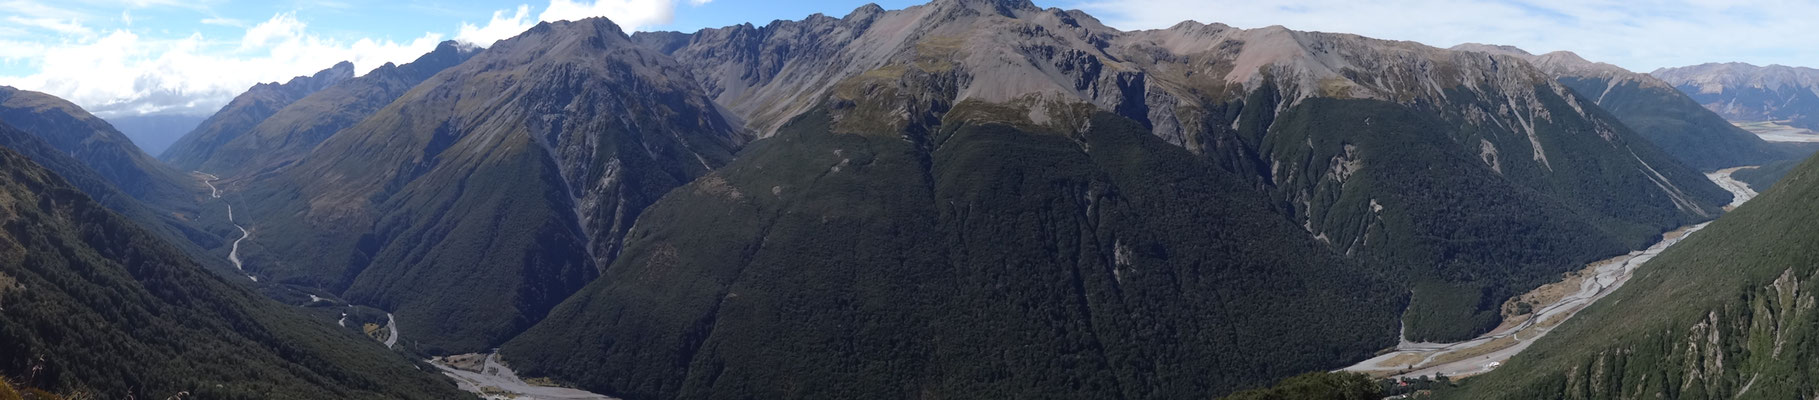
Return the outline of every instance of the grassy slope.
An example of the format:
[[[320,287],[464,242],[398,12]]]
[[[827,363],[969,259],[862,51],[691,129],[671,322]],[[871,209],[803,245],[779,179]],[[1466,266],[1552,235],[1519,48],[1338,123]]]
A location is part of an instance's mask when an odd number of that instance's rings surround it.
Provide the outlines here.
[[[334,133],[357,123],[394,101],[413,87],[441,71],[465,61],[475,51],[463,51],[452,41],[441,44],[437,49],[403,65],[384,65],[359,77],[339,82],[289,104],[212,151],[195,168],[225,177],[282,166],[303,157]]]
[[[526,374],[552,375],[594,390],[637,398],[751,396],[763,398],[922,397],[1174,398],[1207,396],[1362,357],[1393,342],[1395,292],[1360,266],[1329,253],[1265,208],[1262,196],[1180,148],[1164,143],[1128,120],[1104,114],[1093,119],[1094,130],[1077,137],[1023,131],[1003,125],[951,125],[927,142],[892,135],[830,134],[825,113],[812,113],[751,148],[732,164],[663,198],[631,234],[626,252],[604,275],[502,351]]]
[[[284,83],[264,83],[258,84],[239,95],[193,130],[180,138],[162,153],[159,158],[182,170],[194,170],[199,168],[223,145],[243,135],[266,119],[294,102],[335,83],[354,77],[353,65],[346,60],[310,76],[298,76]]]
[[[109,397],[167,397],[182,391],[204,398],[463,398],[453,386],[415,368],[411,362],[372,343],[263,298],[204,272],[173,248],[98,204],[54,175],[9,150],[0,150],[0,243],[0,355],[0,374],[25,378],[30,385],[60,391],[87,390]]]
[[[1733,398],[1748,385],[1747,398],[1810,398],[1819,392],[1819,331],[1819,314],[1814,313],[1813,286],[1819,260],[1819,216],[1810,206],[1819,200],[1819,164],[1809,159],[1771,189],[1648,263],[1627,285],[1580,314],[1493,373],[1472,379],[1452,396],[1458,398]]]

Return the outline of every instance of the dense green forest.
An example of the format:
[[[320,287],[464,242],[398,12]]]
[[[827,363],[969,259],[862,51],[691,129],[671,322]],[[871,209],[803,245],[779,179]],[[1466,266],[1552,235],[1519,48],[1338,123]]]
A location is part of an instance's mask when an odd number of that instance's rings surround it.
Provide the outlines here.
[[[773,137],[755,143],[733,164],[674,192],[652,207],[629,236],[625,256],[543,322],[502,348],[505,358],[525,375],[554,377],[593,391],[631,398],[703,398],[742,395],[757,398],[900,398],[919,397],[1184,398],[1213,396],[1310,370],[1329,369],[1393,344],[1402,293],[1369,267],[1338,257],[1266,207],[1267,198],[1179,147],[1167,144],[1130,120],[1101,112],[1090,118],[1090,129],[1076,136],[994,123],[951,123],[924,134],[833,133],[826,111],[801,116]]]
[[[166,398],[185,392],[196,398],[466,398],[450,384],[420,370],[413,362],[374,343],[253,293],[209,273],[167,243],[93,201],[82,192],[13,151],[0,149],[0,355],[0,376],[12,377],[17,383],[60,393],[85,392],[108,398]]]
[[[1811,210],[1819,198],[1819,164],[1810,160],[1801,164],[1771,189],[1656,257],[1623,287],[1570,320],[1495,371],[1463,382],[1461,389],[1444,393],[1459,399],[1524,398],[1655,398],[1678,399],[1756,398],[1812,398],[1819,393],[1819,313],[1814,313],[1814,282],[1819,276],[1819,215]]]
[[[1380,400],[1383,396],[1382,383],[1366,375],[1353,373],[1311,372],[1282,380],[1271,387],[1241,391],[1221,398],[1221,400]]]
[[[1290,219],[1307,218],[1307,226],[1344,253],[1385,266],[1414,296],[1405,315],[1408,339],[1419,341],[1465,340],[1500,324],[1499,306],[1505,299],[1556,279],[1564,272],[1581,268],[1584,264],[1646,246],[1665,231],[1703,219],[1682,208],[1637,167],[1640,159],[1669,160],[1646,142],[1625,131],[1615,132],[1616,142],[1594,135],[1587,119],[1556,118],[1553,125],[1536,128],[1550,134],[1538,137],[1550,164],[1529,160],[1527,138],[1443,118],[1446,112],[1430,112],[1381,101],[1314,98],[1279,114],[1262,149],[1278,159],[1276,192],[1289,204]],[[1702,212],[1717,215],[1715,206],[1728,197],[1695,171],[1670,161],[1652,167],[1679,182],[1694,179],[1706,186],[1681,188]],[[1483,159],[1459,148],[1483,142],[1504,148],[1503,155]],[[1328,172],[1348,161],[1360,166],[1346,175]],[[1457,92],[1452,99],[1464,103],[1476,101],[1472,92]]]

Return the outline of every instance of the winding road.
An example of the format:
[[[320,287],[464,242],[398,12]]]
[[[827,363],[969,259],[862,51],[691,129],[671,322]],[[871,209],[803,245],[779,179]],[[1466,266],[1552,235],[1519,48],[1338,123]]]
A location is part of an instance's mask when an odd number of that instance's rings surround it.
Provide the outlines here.
[[[1489,333],[1467,341],[1448,343],[1411,342],[1402,336],[1395,350],[1341,370],[1402,378],[1412,378],[1442,374],[1454,377],[1472,375],[1489,371],[1529,347],[1532,343],[1581,310],[1619,288],[1642,266],[1666,249],[1707,226],[1710,221],[1683,228],[1665,235],[1663,240],[1645,249],[1592,264],[1594,272],[1580,283],[1578,290],[1534,311],[1530,318],[1516,325]],[[1753,167],[1739,167],[1707,174],[1707,178],[1733,194],[1733,201],[1725,209],[1732,209],[1754,198],[1758,194],[1747,185],[1731,178],[1730,174],[1738,170]],[[1462,357],[1467,352],[1483,353]]]
[[[241,237],[236,239],[232,244],[228,259],[239,271],[245,272],[242,262],[238,256],[238,249],[242,241],[250,237],[250,232],[234,220],[233,208],[231,204],[226,204],[229,222],[233,224],[242,233]],[[211,197],[217,199],[222,198],[218,189],[211,183],[219,179],[217,176],[210,174],[197,171],[197,173],[206,176],[204,182],[211,190]],[[247,277],[252,281],[257,282],[257,278],[247,273]]]

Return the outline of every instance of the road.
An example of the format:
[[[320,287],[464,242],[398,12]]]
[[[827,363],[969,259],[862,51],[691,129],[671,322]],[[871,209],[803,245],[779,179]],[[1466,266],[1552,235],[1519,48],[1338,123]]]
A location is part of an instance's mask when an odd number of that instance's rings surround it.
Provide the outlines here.
[[[1664,234],[1664,239],[1646,249],[1596,263],[1592,274],[1580,284],[1578,290],[1549,305],[1535,309],[1531,317],[1521,323],[1465,341],[1452,343],[1433,343],[1411,342],[1403,338],[1394,351],[1367,360],[1341,370],[1409,378],[1442,374],[1452,377],[1468,376],[1489,371],[1525,349],[1579,311],[1621,287],[1639,268],[1668,248],[1707,226],[1709,222],[1682,228],[1682,234]],[[1707,178],[1733,193],[1734,198],[1727,210],[1752,199],[1757,194],[1746,185],[1731,178],[1730,174],[1742,168],[1733,168],[1709,174]],[[1464,357],[1468,352],[1481,354]]]
[[[245,272],[242,262],[238,256],[238,250],[242,241],[250,237],[250,232],[234,220],[233,208],[231,204],[226,204],[229,222],[233,224],[243,234],[232,243],[230,253],[228,257],[229,261],[240,271]],[[211,197],[217,199],[221,198],[218,188],[211,183],[219,179],[217,176],[210,174],[197,171],[197,173],[206,176],[204,182],[211,190]],[[247,273],[247,277],[252,281],[257,282],[257,278]]]
[[[526,382],[518,377],[513,370],[498,362],[498,356],[496,352],[486,355],[480,372],[471,371],[451,367],[442,356],[428,360],[446,375],[456,380],[461,389],[477,394],[486,399],[582,400],[616,399],[610,397],[577,389],[534,385]]]

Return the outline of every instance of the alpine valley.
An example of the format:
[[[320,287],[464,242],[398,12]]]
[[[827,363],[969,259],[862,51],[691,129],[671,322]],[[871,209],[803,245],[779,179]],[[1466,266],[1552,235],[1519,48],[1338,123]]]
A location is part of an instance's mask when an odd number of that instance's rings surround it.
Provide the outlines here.
[[[631,31],[605,17],[542,22],[499,42],[445,41],[410,61],[362,69],[338,59],[312,75],[252,86],[206,118],[101,118],[50,94],[0,86],[0,381],[0,398],[404,398],[847,399],[852,398],[1373,399],[1402,394],[1443,398],[1815,398],[1812,242],[1819,237],[1819,165],[1803,160],[1818,147],[1765,134],[1749,122],[1808,129],[1819,76],[1798,68],[1718,64],[1638,73],[1562,51],[1538,55],[1502,44],[1441,47],[1346,34],[1185,22],[1155,30],[1117,30],[1083,11],[1039,7],[1028,0],[939,0],[895,10],[868,3],[848,13],[681,32]],[[114,126],[131,126],[142,137],[194,125],[155,158]]]

